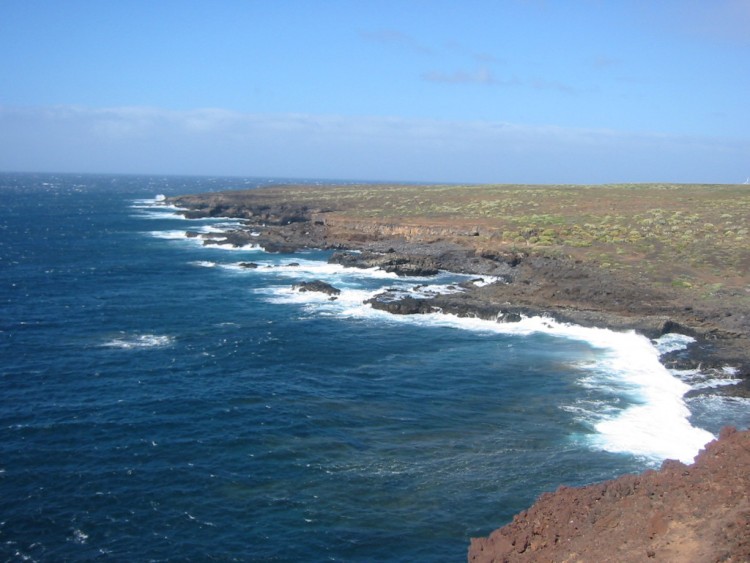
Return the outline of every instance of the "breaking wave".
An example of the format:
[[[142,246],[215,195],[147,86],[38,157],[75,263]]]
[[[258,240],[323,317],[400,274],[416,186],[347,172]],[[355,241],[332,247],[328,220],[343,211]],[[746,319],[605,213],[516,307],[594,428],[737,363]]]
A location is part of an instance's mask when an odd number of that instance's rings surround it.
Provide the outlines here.
[[[116,337],[103,343],[103,347],[115,348],[127,350],[140,349],[157,348],[169,346],[173,344],[174,340],[172,336],[165,335],[143,334],[134,334],[132,335],[124,335]]]

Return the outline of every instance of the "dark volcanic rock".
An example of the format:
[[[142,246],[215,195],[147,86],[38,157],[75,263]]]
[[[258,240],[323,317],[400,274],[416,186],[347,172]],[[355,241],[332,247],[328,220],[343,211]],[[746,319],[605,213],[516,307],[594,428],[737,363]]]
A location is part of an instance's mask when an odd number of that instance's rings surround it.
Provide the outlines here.
[[[168,198],[167,202],[183,209],[181,213],[187,218],[226,217],[250,219],[259,224],[276,225],[287,225],[310,221],[313,214],[320,213],[323,209],[312,209],[306,205],[287,202],[254,201],[248,197],[246,192],[238,191],[227,191],[218,193],[190,195]]]
[[[240,267],[248,269],[256,269],[260,266],[256,263],[250,262],[242,262],[238,264]]]
[[[336,296],[340,294],[340,290],[327,283],[320,280],[315,280],[310,282],[301,282],[293,286],[293,289],[303,292],[319,292],[327,294],[331,296]]]
[[[430,256],[420,256],[404,254],[396,252],[380,253],[365,251],[363,252],[337,252],[332,255],[328,262],[350,267],[363,268],[378,268],[390,273],[394,273],[400,276],[433,276],[440,272],[436,259]]]
[[[750,431],[739,432],[725,427],[719,440],[709,443],[690,466],[673,460],[666,460],[659,471],[647,471],[640,475],[627,475],[614,480],[578,488],[560,487],[556,492],[543,494],[531,508],[515,516],[512,522],[485,538],[472,539],[467,559],[474,563],[555,561],[628,562],[658,561],[704,563],[719,561],[750,562]]]
[[[430,299],[420,299],[408,296],[398,299],[389,299],[386,294],[380,294],[366,301],[374,309],[386,311],[393,314],[407,315],[431,313],[436,311],[435,307],[430,304]]]
[[[250,245],[255,245],[257,242],[250,232],[242,230],[232,230],[218,233],[210,233],[201,235],[204,240],[204,245],[212,245],[217,244],[226,245],[230,245],[237,248]]]

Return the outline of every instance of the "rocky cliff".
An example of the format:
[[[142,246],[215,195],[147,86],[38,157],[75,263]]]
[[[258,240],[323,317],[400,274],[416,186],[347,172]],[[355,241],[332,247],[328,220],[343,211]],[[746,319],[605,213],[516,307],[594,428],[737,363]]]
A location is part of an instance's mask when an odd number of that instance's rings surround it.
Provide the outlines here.
[[[750,431],[739,432],[732,428],[724,428],[719,439],[708,444],[690,466],[671,460],[664,462],[660,471],[648,471],[640,475],[627,475],[614,480],[578,488],[561,487],[553,493],[544,493],[532,507],[514,517],[511,523],[484,538],[473,538],[467,560],[476,563],[505,562],[631,562],[660,561],[702,563],[702,562],[750,562]]]

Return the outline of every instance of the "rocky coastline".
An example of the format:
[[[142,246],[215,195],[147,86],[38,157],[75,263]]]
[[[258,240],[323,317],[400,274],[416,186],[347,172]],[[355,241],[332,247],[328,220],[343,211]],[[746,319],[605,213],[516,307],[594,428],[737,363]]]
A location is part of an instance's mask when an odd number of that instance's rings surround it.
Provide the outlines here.
[[[378,268],[403,276],[429,276],[443,270],[477,276],[458,291],[422,297],[402,296],[386,291],[370,300],[370,306],[396,314],[446,313],[504,322],[517,322],[524,316],[547,316],[557,321],[616,330],[634,330],[652,339],[670,332],[694,336],[695,342],[686,350],[662,357],[669,368],[695,369],[721,376],[729,366],[740,383],[701,391],[750,397],[750,308],[737,306],[736,291],[706,304],[623,271],[614,272],[583,259],[564,255],[546,255],[477,245],[472,229],[374,227],[372,222],[331,220],[330,209],[319,206],[258,202],[242,192],[223,193],[172,198],[166,202],[183,209],[187,217],[230,217],[243,219],[246,225],[234,231],[202,236],[205,244],[258,245],[271,252],[290,252],[312,248],[335,250],[330,261],[347,267]],[[750,455],[750,433],[724,429],[719,440],[708,444],[690,467],[668,459],[661,469],[576,489],[564,487],[553,493],[544,493],[533,506],[487,538],[473,538],[468,556],[470,562],[550,561],[750,561],[750,506],[748,502]],[[320,291],[335,300],[338,289],[317,281],[295,286],[298,291]]]
[[[378,268],[404,276],[430,276],[442,270],[474,275],[488,283],[465,284],[464,291],[421,298],[406,297],[398,300],[387,294],[372,299],[371,306],[397,314],[417,314],[435,311],[502,322],[514,322],[525,316],[546,316],[555,320],[584,326],[637,331],[652,339],[670,331],[691,336],[697,340],[688,350],[667,356],[665,360],[669,367],[721,371],[729,366],[740,383],[712,391],[750,397],[750,310],[738,309],[734,302],[717,300],[706,306],[676,292],[646,283],[637,276],[610,272],[586,261],[567,256],[537,256],[532,253],[473,247],[472,232],[461,232],[450,238],[445,230],[437,234],[412,228],[407,235],[373,229],[371,223],[329,221],[330,208],[283,202],[255,201],[251,192],[221,192],[170,198],[164,202],[181,208],[186,218],[227,217],[244,220],[244,227],[231,231],[206,235],[193,232],[188,236],[202,236],[204,244],[259,245],[269,252],[291,253],[310,248],[336,250],[329,261],[349,267]]]

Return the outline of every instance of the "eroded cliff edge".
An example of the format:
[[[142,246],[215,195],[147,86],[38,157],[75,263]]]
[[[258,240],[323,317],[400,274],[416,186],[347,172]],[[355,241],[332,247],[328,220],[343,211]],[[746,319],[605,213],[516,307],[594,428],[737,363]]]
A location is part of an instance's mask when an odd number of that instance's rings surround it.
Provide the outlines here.
[[[543,494],[531,508],[516,515],[511,523],[493,532],[489,537],[472,539],[467,559],[473,563],[526,562],[632,562],[659,561],[704,563],[720,561],[740,563],[750,560],[750,433],[725,427],[719,439],[708,444],[689,466],[669,459],[659,471],[649,471],[579,488],[560,487],[556,492]]]

